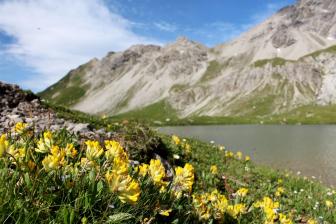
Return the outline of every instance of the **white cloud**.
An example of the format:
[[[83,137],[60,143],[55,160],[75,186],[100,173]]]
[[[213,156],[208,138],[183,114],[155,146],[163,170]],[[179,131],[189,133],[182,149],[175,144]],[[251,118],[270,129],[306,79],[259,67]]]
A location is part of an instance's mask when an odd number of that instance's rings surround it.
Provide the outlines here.
[[[39,90],[57,81],[71,69],[95,57],[102,57],[109,51],[116,51],[123,50],[134,44],[141,43],[157,43],[159,42],[135,34],[132,30],[132,22],[125,19],[121,16],[109,9],[102,0],[5,0],[0,3],[0,30],[15,38],[14,44],[7,45],[4,52],[9,56],[13,56],[20,60],[28,67],[32,68],[36,75],[27,80],[23,80],[22,83],[26,87]]]

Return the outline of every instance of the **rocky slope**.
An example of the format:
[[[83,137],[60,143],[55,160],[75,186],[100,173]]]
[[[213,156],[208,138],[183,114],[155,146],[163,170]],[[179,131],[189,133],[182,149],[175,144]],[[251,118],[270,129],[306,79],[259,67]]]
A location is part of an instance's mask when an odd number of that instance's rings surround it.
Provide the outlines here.
[[[36,132],[40,132],[47,129],[52,130],[58,130],[65,129],[75,134],[82,135],[80,136],[99,138],[100,135],[105,136],[112,135],[102,129],[100,130],[96,130],[90,127],[89,124],[80,123],[76,123],[70,120],[66,120],[58,117],[55,111],[43,105],[38,97],[32,93],[23,91],[16,85],[13,85],[0,82],[0,134],[12,130],[15,124],[19,122],[23,122],[28,124],[30,128]]]
[[[123,52],[111,52],[101,60],[95,59],[73,70],[59,82],[42,92],[41,96],[52,101],[69,106],[75,109],[95,114],[119,115],[126,112],[141,113],[145,116],[151,116],[150,111],[160,111],[168,117],[217,116],[268,116],[287,112],[304,105],[323,105],[332,104],[336,102],[336,26],[336,2],[332,0],[300,0],[295,5],[284,8],[264,22],[231,42],[210,49],[200,44],[181,37],[175,42],[162,47],[150,45],[140,45],[134,46]]]

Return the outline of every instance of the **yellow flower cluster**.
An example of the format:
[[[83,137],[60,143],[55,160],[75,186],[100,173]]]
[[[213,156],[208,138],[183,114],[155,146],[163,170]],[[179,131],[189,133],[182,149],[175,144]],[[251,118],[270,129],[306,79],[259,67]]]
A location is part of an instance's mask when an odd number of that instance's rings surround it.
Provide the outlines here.
[[[14,157],[9,159],[13,160],[12,159],[14,158],[15,160],[21,160],[25,157],[26,153],[26,149],[21,147],[20,148],[16,148],[14,145],[10,145],[7,152],[10,156]],[[16,161],[13,162],[16,163]]]
[[[78,152],[75,148],[73,144],[72,143],[68,143],[66,146],[65,150],[66,154],[67,157],[74,158],[77,156]]]
[[[277,197],[280,197],[285,191],[286,190],[282,187],[278,187],[275,193],[276,198]]]
[[[164,167],[160,160],[156,160],[152,159],[150,162],[148,170],[149,174],[155,185],[161,187],[161,191],[164,191],[166,186],[169,183],[164,180],[166,176],[166,172]]]
[[[234,157],[234,153],[230,151],[226,150],[228,151],[225,151],[225,157],[228,158],[233,158]]]
[[[218,174],[218,167],[216,165],[212,165],[210,168],[210,172],[214,175]]]
[[[105,146],[107,150],[105,153],[105,157],[109,160],[113,161],[114,158],[119,157],[125,159],[123,160],[128,160],[127,155],[123,149],[119,142],[115,141],[105,141]]]
[[[115,170],[114,170],[107,172],[105,176],[107,182],[112,192],[113,192],[117,193],[119,198],[123,203],[127,203],[134,204],[138,201],[140,194],[140,189],[139,185],[130,175],[120,174]]]
[[[42,164],[46,171],[48,172],[54,170],[56,170],[65,165],[66,165],[66,159],[65,161],[66,151],[63,149],[61,149],[57,146],[53,146],[51,149],[51,154],[48,155],[43,159]]]
[[[36,152],[43,153],[48,153],[50,150],[53,144],[53,137],[51,132],[49,131],[47,131],[43,133],[43,137],[39,139],[38,143],[37,144],[37,148],[35,150]]]
[[[326,200],[325,203],[327,208],[329,208],[329,209],[334,207],[334,205],[332,201],[328,200]]]
[[[271,198],[267,197],[264,197],[263,200],[259,201],[254,203],[254,207],[259,208],[260,208],[263,210],[265,217],[265,223],[269,223],[270,224],[274,222],[278,217],[277,210],[278,210],[280,205],[279,204],[278,202],[274,202]]]
[[[175,177],[173,183],[173,189],[177,198],[179,198],[181,197],[183,192],[186,192],[191,193],[192,189],[192,186],[194,182],[194,169],[192,165],[188,163],[186,164],[185,164],[184,168],[180,167],[176,167],[175,170]]]
[[[140,199],[140,195],[146,195],[145,191],[140,190],[149,184],[153,184],[164,196],[169,195],[178,202],[191,200],[181,200],[182,197],[192,197],[193,212],[197,214],[202,222],[217,220],[220,223],[225,221],[227,215],[239,221],[243,214],[256,210],[263,214],[264,224],[276,223],[285,224],[293,224],[292,217],[295,212],[287,214],[280,212],[280,204],[269,197],[265,197],[261,200],[254,203],[249,189],[244,187],[231,192],[229,196],[218,190],[206,193],[193,193],[193,187],[195,180],[195,169],[189,162],[173,168],[171,177],[160,159],[153,159],[148,163],[137,166],[135,162],[131,162],[127,153],[119,142],[111,140],[105,141],[103,146],[97,141],[85,141],[82,152],[77,151],[73,143],[63,142],[59,144],[59,136],[47,131],[42,134],[39,139],[27,144],[23,145],[21,140],[24,139],[24,134],[30,134],[26,131],[27,125],[19,122],[14,128],[15,133],[23,133],[12,137],[5,135],[0,135],[0,159],[10,161],[10,167],[22,167],[24,171],[38,171],[44,176],[46,171],[51,175],[59,175],[65,186],[73,187],[77,181],[72,177],[82,177],[87,174],[93,177],[91,181],[99,181],[103,189],[108,190],[123,203],[136,204]],[[187,154],[191,153],[191,147],[183,138],[182,142],[178,136],[173,136],[171,141]],[[175,208],[159,202],[154,213],[163,216],[169,216]],[[251,160],[248,156],[243,157],[241,152],[234,153],[219,147],[227,157],[245,161]],[[278,202],[283,194],[288,193],[282,185],[283,180],[279,179],[273,196]],[[219,167],[212,165],[209,170],[212,175],[210,180],[218,179]],[[330,194],[324,205],[328,211],[333,211],[334,205]],[[317,224],[316,220],[310,218],[306,224]],[[249,164],[244,162],[245,168]]]
[[[194,183],[194,169],[192,165],[187,162],[184,167],[175,167],[175,176],[172,182],[171,187],[172,192],[176,198],[180,198],[184,192],[190,194],[192,190],[192,187]],[[152,159],[149,164],[140,164],[138,171],[139,176],[144,177],[148,175],[153,182],[156,186],[160,187],[160,192],[163,192],[167,190],[168,182],[164,179],[166,179],[166,171],[163,165],[160,160],[156,160]]]
[[[280,224],[292,224],[293,223],[291,219],[292,218],[290,218],[285,215],[281,213],[279,213],[279,218]]]
[[[85,142],[86,146],[87,146],[86,151],[86,158],[91,161],[94,161],[98,159],[103,155],[104,151],[102,147],[101,147],[99,142],[97,141],[93,141],[89,140]]]
[[[0,141],[0,158],[4,156],[4,155],[7,151],[9,147],[9,143],[5,134],[3,134],[2,136],[1,134]]]
[[[135,180],[128,174],[129,166],[129,162],[127,154],[119,143],[115,141],[105,141],[105,146],[107,150],[105,152],[105,156],[108,161],[112,161],[112,170],[108,171],[105,176],[106,181],[108,184],[111,191],[117,193],[119,198],[123,203],[127,203],[134,204],[138,201],[140,194],[140,188],[139,183]],[[100,149],[96,147],[99,154]]]
[[[27,124],[22,122],[18,122],[15,126],[14,128],[14,132],[20,134],[22,134],[26,129],[28,125]]]
[[[172,136],[172,142],[173,140],[174,144],[179,145],[181,141],[179,137],[175,135]]]
[[[224,151],[225,154],[223,155],[227,158],[234,158],[239,160],[243,160],[243,153],[239,151],[235,153],[231,151],[227,150]],[[245,159],[246,163],[247,162],[251,160],[250,156],[247,156],[246,154]],[[222,151],[226,148],[222,147],[224,148],[219,147],[220,151]]]
[[[246,188],[240,188],[236,193],[237,196],[241,197],[245,197],[247,194],[249,190]]]
[[[225,217],[224,216],[226,213],[235,218],[246,212],[246,205],[244,204],[239,203],[231,205],[230,205],[228,200],[225,196],[225,195],[219,193],[218,190],[215,190],[210,193],[206,193],[198,195],[193,195],[193,205],[196,212],[201,220],[209,220],[211,217],[217,220],[221,220]]]
[[[314,219],[309,219],[307,222],[307,224],[318,224],[318,222]]]

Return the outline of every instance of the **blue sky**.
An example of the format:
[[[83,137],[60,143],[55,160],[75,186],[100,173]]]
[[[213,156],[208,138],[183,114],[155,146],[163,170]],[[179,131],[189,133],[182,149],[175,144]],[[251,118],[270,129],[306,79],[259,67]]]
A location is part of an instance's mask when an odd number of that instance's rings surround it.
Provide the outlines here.
[[[232,39],[265,19],[284,6],[293,4],[296,0],[157,0],[21,0],[0,0],[0,80],[17,84],[35,91],[40,91],[61,78],[70,70],[94,57],[101,58],[110,51],[117,51],[124,50],[134,44],[142,43],[165,44],[173,41],[179,36],[185,36],[191,39],[202,43],[210,47]]]

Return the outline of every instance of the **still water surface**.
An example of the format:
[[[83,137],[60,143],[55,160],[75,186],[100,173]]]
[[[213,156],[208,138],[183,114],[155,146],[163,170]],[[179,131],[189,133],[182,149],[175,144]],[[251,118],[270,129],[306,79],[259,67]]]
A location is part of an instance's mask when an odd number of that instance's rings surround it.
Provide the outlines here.
[[[304,126],[292,126],[270,125],[259,126],[259,125],[217,125],[215,126],[192,126],[164,127],[159,129],[162,133],[175,134],[185,137],[191,137],[207,141],[215,141],[215,144],[223,145],[233,151],[241,151],[250,156],[255,162],[271,166],[275,168],[286,169],[296,172],[300,171],[301,175],[312,176],[323,181],[324,184],[332,185],[336,186],[336,125]]]

